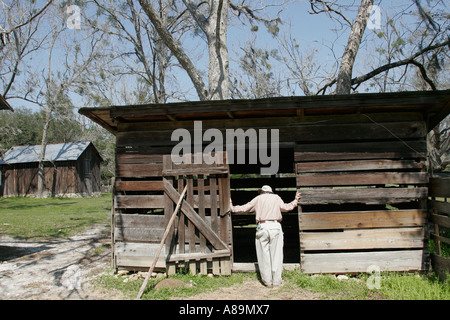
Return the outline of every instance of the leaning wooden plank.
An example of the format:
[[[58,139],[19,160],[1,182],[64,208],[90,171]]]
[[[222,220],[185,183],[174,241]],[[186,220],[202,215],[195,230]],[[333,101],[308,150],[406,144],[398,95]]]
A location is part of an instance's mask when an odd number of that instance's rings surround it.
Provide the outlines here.
[[[379,204],[383,204],[404,202],[415,201],[419,199],[426,199],[428,192],[428,188],[424,187],[417,188],[349,188],[335,189],[331,188],[311,189],[301,189],[302,197],[300,201],[300,205],[311,204],[331,204],[354,203]]]
[[[182,202],[181,209],[186,216],[206,238],[214,247],[216,249],[226,249],[227,245],[215,234],[204,220],[200,218],[198,214],[194,210],[187,202],[183,200]],[[179,194],[170,184],[165,181],[164,184],[165,190],[171,199],[175,201],[178,198]]]
[[[147,275],[138,293],[137,298],[138,299],[140,299],[151,276],[151,274],[157,263],[157,259],[159,259],[160,254],[163,249],[166,239],[172,228],[172,226],[175,220],[176,216],[177,213],[180,208],[183,197],[184,197],[187,190],[187,185],[186,185],[183,191],[177,200],[177,204],[175,209],[167,225],[163,236],[162,237],[160,244],[154,258],[154,260],[148,271]],[[164,180],[164,182],[170,185],[170,183],[166,180]]]
[[[378,228],[399,227],[409,227],[424,226],[427,215],[427,210],[411,209],[406,210],[387,210],[365,211],[331,212],[301,213],[299,218],[300,230],[304,230],[348,229]]]
[[[372,185],[401,184],[428,184],[428,173],[424,172],[404,172],[400,173],[396,172],[384,172],[380,173],[335,173],[337,174],[329,173],[322,174],[316,173],[303,174],[297,175],[297,185],[306,187],[311,186],[349,186]]]
[[[422,270],[423,256],[423,250],[403,250],[399,251],[382,251],[360,252],[332,253],[302,254],[301,259],[301,268],[303,272],[308,274],[321,273],[354,273],[367,272],[368,268],[373,265],[378,266],[381,271],[413,271]]]
[[[400,160],[378,159],[369,159],[367,160],[332,161],[304,162],[298,162],[296,165],[296,171],[299,175],[301,173],[316,172],[353,171],[376,170],[410,169],[424,169],[424,163],[413,160]]]
[[[424,228],[399,228],[356,230],[345,230],[342,232],[304,232],[300,234],[300,245],[302,251],[321,250],[346,250],[369,249],[390,249],[413,248],[423,248],[424,240]]]

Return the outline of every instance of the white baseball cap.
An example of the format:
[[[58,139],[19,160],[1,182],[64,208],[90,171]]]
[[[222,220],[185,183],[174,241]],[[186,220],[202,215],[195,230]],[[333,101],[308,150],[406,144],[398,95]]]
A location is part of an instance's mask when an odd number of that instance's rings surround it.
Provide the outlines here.
[[[261,191],[265,192],[269,192],[271,193],[273,192],[271,187],[267,185],[264,185],[261,189]]]

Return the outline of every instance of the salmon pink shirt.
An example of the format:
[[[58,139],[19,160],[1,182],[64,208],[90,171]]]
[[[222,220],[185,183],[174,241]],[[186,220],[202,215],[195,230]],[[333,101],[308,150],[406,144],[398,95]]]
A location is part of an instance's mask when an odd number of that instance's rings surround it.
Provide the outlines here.
[[[278,195],[271,193],[265,193],[259,195],[252,200],[246,204],[241,206],[231,206],[231,212],[236,213],[243,213],[254,212],[256,216],[256,222],[271,220],[282,221],[282,212],[288,212],[294,209],[298,204],[297,200],[294,200],[289,203],[285,203]]]

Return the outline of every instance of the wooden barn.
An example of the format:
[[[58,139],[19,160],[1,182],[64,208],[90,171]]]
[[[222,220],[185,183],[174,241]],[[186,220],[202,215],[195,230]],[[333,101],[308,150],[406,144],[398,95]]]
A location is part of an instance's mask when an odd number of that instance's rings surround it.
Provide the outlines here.
[[[46,148],[44,175],[44,196],[50,196],[54,197],[65,196],[74,197],[83,196],[92,196],[99,195],[101,190],[100,171],[100,164],[102,159],[95,147],[91,142],[76,142],[72,143],[48,144]],[[41,148],[40,144],[31,146],[15,146],[8,150],[0,159],[1,178],[0,185],[0,195],[5,197],[18,196],[32,196],[38,193],[38,171],[39,159]]]
[[[374,265],[383,270],[399,271],[428,269],[429,256],[427,250],[427,205],[429,181],[426,134],[450,113],[450,91],[436,91],[328,96],[267,98],[258,100],[238,100],[121,106],[98,108],[82,108],[80,112],[116,135],[116,174],[113,195],[112,241],[114,268],[146,269],[151,265],[169,218],[185,185],[188,190],[178,217],[156,266],[171,273],[180,268],[188,268],[192,272],[226,274],[243,266],[254,265],[256,258],[254,243],[255,222],[252,214],[229,214],[230,197],[234,204],[243,204],[252,199],[262,185],[267,184],[287,202],[293,200],[296,190],[300,189],[303,195],[298,210],[285,214],[282,223],[285,235],[284,262],[299,265],[304,273],[342,273],[365,272]],[[180,149],[185,157],[184,164],[170,154],[180,155]],[[276,159],[276,173],[266,169],[273,164]],[[450,184],[443,184],[439,190],[448,190]]]

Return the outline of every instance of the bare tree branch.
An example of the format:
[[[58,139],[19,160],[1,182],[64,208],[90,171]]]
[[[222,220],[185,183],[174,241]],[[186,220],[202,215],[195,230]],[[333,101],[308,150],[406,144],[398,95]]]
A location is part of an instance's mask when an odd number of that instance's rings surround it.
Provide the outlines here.
[[[149,0],[138,0],[144,11],[152,22],[155,28],[159,35],[166,45],[171,51],[186,71],[194,85],[200,100],[207,100],[208,96],[208,91],[198,71],[190,59],[186,54],[167,29],[162,22],[156,10],[153,6]]]
[[[325,12],[331,15],[330,13],[334,13],[343,18],[348,24],[351,27],[353,24],[343,13],[331,7],[331,6],[328,1],[316,0],[309,0],[313,15],[314,14],[319,14]],[[321,9],[317,10],[316,7],[317,3],[323,5],[325,9]]]
[[[415,63],[413,62],[416,58],[425,53],[442,47],[450,45],[450,39],[444,42],[439,44],[429,46],[425,48],[420,50],[414,54],[407,58],[402,60],[387,64],[377,68],[370,72],[362,76],[356,77],[352,79],[352,84],[359,84],[370,79],[379,74],[390,69],[398,67],[409,64],[413,64],[417,66],[417,62]],[[319,92],[323,90],[321,89]]]
[[[381,73],[391,69],[410,64],[418,66],[424,79],[430,86],[433,90],[437,90],[435,86],[431,79],[426,75],[426,72],[423,66],[414,59],[422,55],[427,52],[441,48],[446,46],[450,46],[450,40],[445,41],[445,42],[429,46],[420,50],[414,54],[407,58],[391,63],[381,66],[366,74],[352,79],[351,82],[352,85],[358,85],[372,78]],[[336,79],[334,79],[321,88],[317,93],[318,94],[322,93],[323,95],[327,89],[336,83]]]
[[[29,23],[46,10],[49,5],[53,2],[53,0],[49,0],[38,12],[33,15],[26,21],[12,28],[10,31],[11,32],[15,30],[24,26]]]

